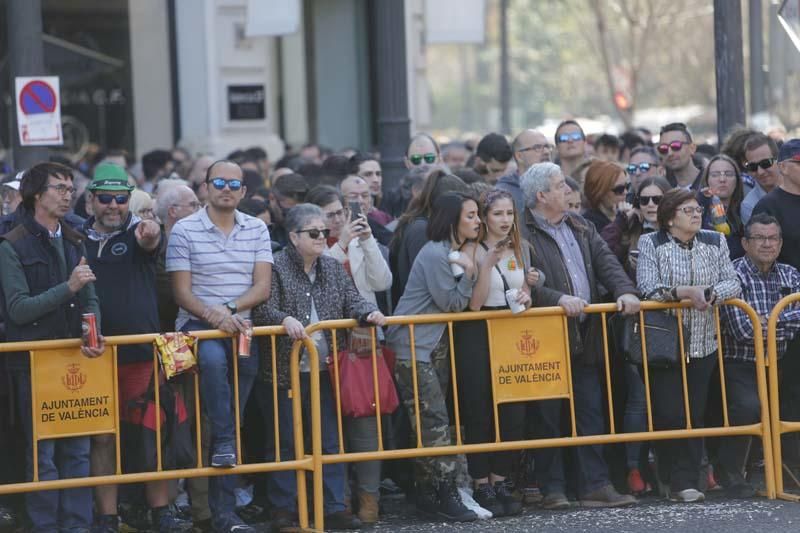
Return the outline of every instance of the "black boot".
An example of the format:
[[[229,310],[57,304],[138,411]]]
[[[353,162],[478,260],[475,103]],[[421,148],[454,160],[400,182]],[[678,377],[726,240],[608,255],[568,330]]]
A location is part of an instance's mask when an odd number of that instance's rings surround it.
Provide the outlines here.
[[[439,506],[439,501],[436,489],[432,485],[425,483],[421,483],[417,485],[417,492],[415,502],[418,513],[435,516],[438,514]]]
[[[454,480],[441,480],[438,490],[439,504],[437,514],[442,517],[452,521],[461,522],[467,522],[477,520],[478,516],[464,505],[459,494]]]

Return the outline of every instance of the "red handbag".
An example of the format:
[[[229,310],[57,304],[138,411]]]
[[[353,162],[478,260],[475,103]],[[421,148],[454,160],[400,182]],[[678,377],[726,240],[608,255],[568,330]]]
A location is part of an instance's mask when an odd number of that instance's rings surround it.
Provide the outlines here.
[[[338,366],[340,389],[340,398],[343,415],[351,417],[375,416],[375,397],[372,353],[360,350],[343,350],[338,352]],[[381,414],[390,414],[395,411],[399,404],[396,387],[387,363],[387,358],[394,359],[390,349],[379,346],[374,360],[377,366],[378,384]],[[335,386],[335,368],[332,360],[329,364],[329,371],[334,388]]]

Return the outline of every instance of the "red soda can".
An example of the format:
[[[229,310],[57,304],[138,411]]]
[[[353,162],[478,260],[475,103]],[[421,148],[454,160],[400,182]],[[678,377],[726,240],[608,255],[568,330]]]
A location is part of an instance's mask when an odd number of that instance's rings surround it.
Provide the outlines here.
[[[94,313],[86,313],[82,315],[82,334],[85,346],[92,348],[99,348],[99,343],[96,322],[96,317]]]
[[[240,332],[238,339],[238,353],[239,357],[250,357],[251,355],[252,326],[252,321],[249,319],[242,319],[246,327],[246,332]]]

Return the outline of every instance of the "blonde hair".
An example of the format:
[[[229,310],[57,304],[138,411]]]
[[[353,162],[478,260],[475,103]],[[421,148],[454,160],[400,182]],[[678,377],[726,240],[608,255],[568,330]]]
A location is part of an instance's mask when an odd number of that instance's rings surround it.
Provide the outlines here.
[[[135,189],[130,193],[129,207],[129,211],[135,215],[141,217],[140,213],[144,210],[150,209],[152,218],[155,216],[153,198],[146,192],[139,189]]]

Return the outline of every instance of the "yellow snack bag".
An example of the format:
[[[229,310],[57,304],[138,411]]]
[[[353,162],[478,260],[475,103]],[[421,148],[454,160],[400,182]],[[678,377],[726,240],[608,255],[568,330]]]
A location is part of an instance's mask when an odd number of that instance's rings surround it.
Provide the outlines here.
[[[165,376],[168,380],[180,374],[190,371],[196,371],[197,359],[194,351],[197,344],[197,338],[180,332],[162,334],[155,338],[154,343],[158,351],[160,363]]]

